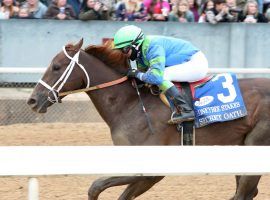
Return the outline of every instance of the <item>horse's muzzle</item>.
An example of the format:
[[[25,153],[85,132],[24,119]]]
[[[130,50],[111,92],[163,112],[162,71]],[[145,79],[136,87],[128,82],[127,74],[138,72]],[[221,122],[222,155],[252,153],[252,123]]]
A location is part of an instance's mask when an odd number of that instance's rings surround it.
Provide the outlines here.
[[[36,106],[37,108],[37,103],[36,99],[32,98],[29,98],[27,102],[27,103],[33,110]]]
[[[38,98],[32,96],[32,97],[29,98],[27,102],[27,103],[31,108],[34,111],[40,113],[45,113],[47,112],[47,108],[51,105],[52,105],[52,103],[48,101],[47,102],[47,98],[42,101],[42,103],[39,99],[38,101]]]

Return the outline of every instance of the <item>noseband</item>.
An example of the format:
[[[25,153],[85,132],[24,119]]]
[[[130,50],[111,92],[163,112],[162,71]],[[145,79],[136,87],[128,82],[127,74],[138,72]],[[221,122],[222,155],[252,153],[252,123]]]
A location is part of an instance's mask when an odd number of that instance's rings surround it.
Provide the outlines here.
[[[71,74],[75,66],[75,64],[81,68],[85,74],[85,75],[87,79],[87,83],[86,88],[88,88],[90,84],[90,79],[88,74],[84,67],[84,66],[79,63],[79,57],[80,51],[79,51],[72,57],[70,57],[66,51],[65,46],[63,48],[64,55],[71,60],[69,64],[66,69],[61,76],[52,87],[42,80],[40,79],[38,83],[42,84],[45,87],[49,90],[48,97],[48,101],[50,101],[52,103],[58,103],[60,102],[59,93],[62,88]],[[53,100],[50,96],[50,92],[51,92],[53,96]],[[58,85],[58,89],[57,87]]]

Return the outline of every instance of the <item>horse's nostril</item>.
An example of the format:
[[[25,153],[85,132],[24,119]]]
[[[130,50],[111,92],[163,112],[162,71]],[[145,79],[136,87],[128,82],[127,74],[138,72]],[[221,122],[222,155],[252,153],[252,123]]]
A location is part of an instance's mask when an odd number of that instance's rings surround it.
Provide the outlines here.
[[[36,104],[36,100],[32,98],[30,98],[27,102],[28,105],[35,105]]]

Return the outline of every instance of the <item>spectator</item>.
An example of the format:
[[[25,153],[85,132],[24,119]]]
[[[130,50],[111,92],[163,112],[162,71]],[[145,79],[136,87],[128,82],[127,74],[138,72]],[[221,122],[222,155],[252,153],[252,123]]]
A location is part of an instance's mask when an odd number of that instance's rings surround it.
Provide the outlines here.
[[[71,5],[67,4],[67,0],[54,0],[49,7],[46,13],[45,12],[44,18],[49,19],[67,20],[71,20],[76,18],[76,15]]]
[[[229,9],[230,14],[234,16],[233,20],[231,21],[236,22],[238,21],[239,14],[243,11],[238,7],[237,8],[236,1],[237,0],[226,0],[226,3]]]
[[[265,13],[265,17],[266,17],[269,23],[270,23],[270,8],[268,8]]]
[[[13,0],[4,0],[1,2],[0,13],[0,19],[8,19],[17,17],[19,10],[20,9],[16,6],[14,4]]]
[[[117,11],[118,6],[123,3],[123,0],[117,0],[117,1],[113,6],[115,11],[116,9]]]
[[[206,14],[209,10],[210,11],[214,12],[214,4],[213,0],[207,0],[203,5],[202,7],[201,14],[198,21],[200,23],[208,22],[208,19],[206,18]]]
[[[116,9],[116,20],[121,21],[134,21],[135,19],[134,13],[136,12],[137,2],[136,0],[123,0],[123,1],[119,3]]]
[[[170,4],[165,0],[144,0],[144,5],[145,5],[147,9],[146,9],[149,16],[149,19],[155,21],[167,21],[168,19],[168,15],[170,11]]]
[[[225,0],[215,0],[214,3],[214,8],[206,11],[206,21],[212,24],[215,24],[219,22],[231,22],[235,20],[233,15],[229,13],[229,8],[226,4]]]
[[[116,8],[116,20],[121,21],[146,21],[147,19],[146,10],[144,4],[141,0],[124,0],[123,2],[119,3],[117,7]]]
[[[194,21],[197,22],[198,22],[199,16],[200,16],[199,13],[199,5],[198,5],[196,0],[188,0],[189,4],[189,10],[193,13],[194,17]]]
[[[43,17],[45,14],[47,10],[47,6],[46,6],[38,0],[27,0],[23,6],[27,7],[29,11],[30,15],[30,17],[35,19],[39,19],[43,18]]]
[[[117,0],[116,3],[113,4],[112,8],[113,14],[112,12],[113,16],[113,20],[117,20],[116,17],[116,13],[115,13],[120,4],[122,4],[123,1],[121,0]]]
[[[189,4],[188,0],[180,0],[177,7],[174,7],[174,10],[170,12],[169,17],[169,21],[177,21],[183,23],[190,22],[194,22],[194,17],[193,13],[189,10]]]
[[[269,7],[270,9],[270,0],[264,0],[263,5],[263,13],[266,13],[268,9]]]
[[[148,20],[146,8],[143,2],[143,0],[137,0],[137,5],[135,15],[135,20],[138,21],[146,21]]]
[[[239,20],[240,22],[249,23],[267,23],[268,21],[266,17],[263,14],[259,13],[258,7],[258,3],[254,0],[249,0],[246,4],[244,9],[242,13],[240,14],[239,15]]]
[[[29,9],[25,6],[21,6],[19,10],[18,17],[16,18],[23,19],[31,19],[32,17],[30,15]]]
[[[81,0],[67,0],[67,4],[71,6],[72,7],[74,12],[75,12],[76,18],[78,18],[79,12],[80,14],[81,4]]]
[[[83,6],[79,15],[79,19],[82,20],[108,20],[109,18],[109,11],[107,7],[103,4],[98,1],[94,0],[84,0],[83,5]]]

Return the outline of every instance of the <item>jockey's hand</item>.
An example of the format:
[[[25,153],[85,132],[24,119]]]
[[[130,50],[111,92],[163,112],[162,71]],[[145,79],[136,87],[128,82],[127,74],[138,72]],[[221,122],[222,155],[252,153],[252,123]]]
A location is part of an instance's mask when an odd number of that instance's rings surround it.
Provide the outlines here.
[[[127,77],[132,78],[138,78],[136,76],[139,72],[139,70],[133,69],[129,69],[129,71],[127,73]]]

